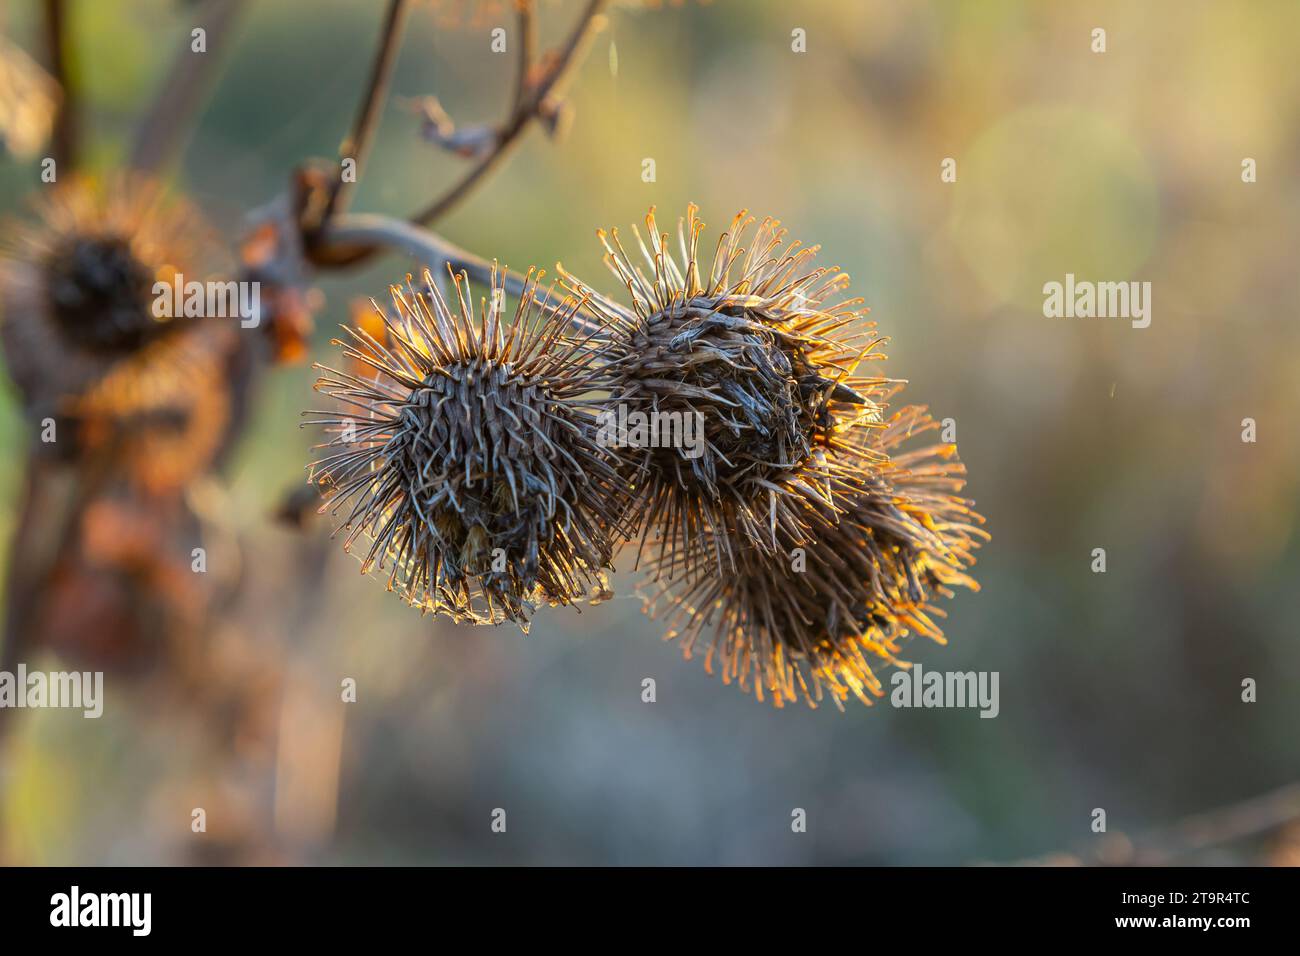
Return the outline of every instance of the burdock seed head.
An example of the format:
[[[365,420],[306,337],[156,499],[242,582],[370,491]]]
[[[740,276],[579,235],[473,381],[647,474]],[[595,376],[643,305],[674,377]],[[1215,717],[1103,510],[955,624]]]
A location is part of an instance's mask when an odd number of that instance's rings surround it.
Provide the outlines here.
[[[360,538],[367,542],[362,571],[387,568],[389,585],[411,604],[469,623],[527,622],[535,605],[570,605],[609,593],[604,574],[621,533],[626,499],[609,452],[598,444],[594,392],[607,388],[589,342],[568,333],[578,301],[541,296],[531,269],[512,322],[505,311],[504,277],[494,271],[488,297],[480,302],[476,320],[467,276],[453,276],[454,296],[445,299],[426,270],[424,292],[391,287],[395,316],[375,307],[383,323],[383,335],[348,327],[342,355],[360,372],[324,370],[316,388],[340,400],[344,411],[308,413],[335,435],[313,470],[333,514],[342,514],[348,549]]]
[[[826,459],[842,430],[881,420],[877,399],[887,380],[858,375],[862,362],[881,357],[881,342],[859,299],[843,298],[849,278],[837,268],[813,265],[818,249],[786,241],[786,231],[771,217],[757,223],[742,210],[718,241],[711,264],[701,259],[699,241],[703,227],[692,204],[679,225],[676,255],[649,212],[646,235],[634,234],[642,262],[629,255],[616,231],[598,233],[606,251],[606,263],[631,294],[631,308],[598,294],[571,275],[561,272],[569,289],[588,298],[606,325],[609,343],[603,353],[612,377],[610,414],[625,412],[649,418],[698,435],[693,445],[653,443],[621,449],[635,493],[634,521],[642,530],[642,548],[657,536],[661,556],[705,554],[691,545],[697,537],[712,540],[711,558],[720,572],[735,567],[736,553],[754,547],[770,552],[778,545],[777,528],[797,521],[809,498],[833,498],[841,464]],[[681,561],[659,561],[659,571],[670,575],[684,569]]]
[[[908,666],[898,656],[906,641],[919,634],[943,643],[937,599],[952,596],[954,587],[979,588],[967,572],[983,532],[971,502],[958,496],[965,482],[954,444],[938,444],[898,450],[908,438],[938,427],[922,407],[908,406],[893,414],[883,429],[861,430],[856,435],[889,460],[863,474],[854,493],[843,495],[844,514],[837,520],[816,509],[806,509],[799,529],[780,533],[785,554],[741,553],[735,574],[698,574],[662,585],[646,609],[654,614],[656,603],[666,602],[670,629],[665,639],[679,639],[686,658],[702,652],[708,671],[720,667],[724,682],[737,681],[761,700],[767,695],[778,708],[801,697],[814,707],[828,693],[838,707],[851,695],[868,704],[883,693],[881,674],[891,666]]]
[[[102,377],[116,363],[174,330],[180,323],[155,315],[155,282],[205,279],[220,256],[200,215],[184,200],[166,197],[152,181],[127,178],[108,182],[80,178],[51,188],[35,204],[35,222],[11,224],[0,257],[0,302],[3,308],[3,344],[8,370],[29,404],[49,404],[77,394]]]
[[[236,417],[236,403],[226,366],[236,345],[237,325],[204,319],[152,342],[115,363],[100,379],[75,396],[69,396],[59,405],[64,418],[74,428],[76,453],[84,460],[104,462],[139,491],[159,495],[179,490],[214,466]]]

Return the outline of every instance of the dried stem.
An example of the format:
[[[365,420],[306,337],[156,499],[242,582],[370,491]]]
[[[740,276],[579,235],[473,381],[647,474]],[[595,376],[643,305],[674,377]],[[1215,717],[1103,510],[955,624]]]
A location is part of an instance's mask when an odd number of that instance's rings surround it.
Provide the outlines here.
[[[412,218],[412,222],[429,226],[444,216],[468,195],[474,186],[506,158],[530,122],[539,117],[541,107],[551,95],[560,93],[577,65],[581,60],[603,21],[602,14],[609,0],[589,0],[588,6],[570,36],[553,68],[533,89],[526,90],[500,131],[492,149],[442,196]]]
[[[1032,865],[1062,861],[1087,865],[1170,866],[1192,854],[1223,845],[1253,838],[1278,830],[1291,823],[1300,821],[1300,783],[1292,783],[1228,806],[1196,814],[1130,839],[1120,834],[1102,841],[1097,849],[1075,854],[1063,853],[1017,862]]]
[[[398,251],[420,260],[429,268],[441,268],[444,263],[449,263],[458,271],[463,269],[479,282],[490,276],[491,265],[473,254],[456,246],[437,234],[406,222],[377,214],[350,214],[337,217],[328,226],[321,239],[322,245],[346,248],[350,246],[364,246]]]
[[[517,23],[518,27],[518,40],[519,58],[515,93],[512,109],[512,114],[518,114],[524,106],[535,56],[537,41],[537,26],[534,14],[534,0],[519,0]]]
[[[1151,833],[1136,843],[1136,862],[1145,865],[1166,865],[1181,856],[1222,844],[1254,837],[1276,829],[1292,821],[1300,820],[1300,784],[1290,784],[1265,794],[1225,807],[1188,817],[1171,826]]]
[[[350,134],[343,142],[340,149],[340,161],[349,158],[354,160],[358,180],[372,144],[380,119],[400,47],[402,32],[409,6],[408,0],[391,0],[373,61],[367,87],[362,99]],[[352,183],[343,181],[341,167],[324,209],[322,222],[327,222],[334,214],[346,211]]]
[[[54,122],[53,139],[53,155],[60,172],[73,170],[77,159],[78,137],[77,101],[71,80],[67,58],[68,32],[67,3],[63,0],[45,0],[44,9],[45,40],[50,71],[60,88],[60,99]]]
[[[10,547],[8,575],[4,587],[6,601],[0,650],[0,670],[12,672],[20,660],[37,646],[50,599],[50,590],[76,558],[84,514],[110,476],[110,463],[119,450],[115,441],[81,466],[67,483],[58,477],[62,469],[41,459],[33,448],[27,455],[25,491],[18,525]],[[0,709],[0,751],[4,746],[13,718]]]
[[[550,71],[534,88],[530,86],[527,74],[532,58],[532,40],[523,41],[520,62],[521,73],[516,88],[522,91],[510,116],[498,134],[491,150],[467,173],[443,195],[422,212],[410,218],[412,224],[427,226],[443,216],[468,195],[475,185],[504,160],[528,124],[538,117],[547,98],[560,93],[603,22],[603,12],[609,0],[589,0],[588,5]],[[357,265],[381,250],[382,246],[358,243],[347,247],[337,241],[325,242],[323,238],[329,212],[314,231],[309,227],[307,236],[310,259],[320,268],[342,268]],[[529,36],[535,32],[530,0],[519,8],[524,35]]]
[[[0,640],[0,671],[12,672],[29,648],[30,631],[29,626],[31,610],[38,599],[35,587],[39,574],[33,567],[33,544],[39,523],[37,519],[40,506],[50,504],[45,498],[49,495],[51,482],[40,460],[29,454],[26,465],[25,491],[22,499],[24,507],[20,509],[18,521],[10,548],[8,576],[5,585],[5,614],[4,633]],[[3,747],[12,718],[0,711],[0,748]]]
[[[475,282],[490,284],[494,264],[455,245],[436,233],[404,221],[375,214],[351,214],[336,217],[321,236],[320,241],[324,247],[334,246],[345,254],[348,247],[399,251],[419,260],[436,275],[449,264],[455,272],[465,271]],[[601,327],[584,307],[575,314],[573,321],[579,331],[590,334],[598,334]],[[503,279],[499,278],[509,294],[520,295],[525,294],[525,281],[523,275],[507,274]],[[547,303],[536,297],[537,302],[545,307]]]
[[[173,161],[187,140],[200,105],[211,88],[224,45],[222,41],[235,23],[245,4],[245,0],[205,0],[194,20],[203,25],[207,35],[207,53],[194,53],[187,40],[178,52],[160,88],[157,98],[137,133],[131,163],[136,170],[155,173]]]

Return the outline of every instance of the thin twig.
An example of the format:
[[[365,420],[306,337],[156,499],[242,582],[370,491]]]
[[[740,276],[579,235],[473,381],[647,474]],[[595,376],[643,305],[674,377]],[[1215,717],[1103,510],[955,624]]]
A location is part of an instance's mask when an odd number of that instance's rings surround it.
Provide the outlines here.
[[[517,40],[519,55],[515,94],[512,106],[512,114],[518,114],[524,106],[535,56],[537,41],[537,25],[533,12],[534,0],[519,0],[517,23],[519,36]]]
[[[1017,861],[1017,865],[1063,862],[1088,865],[1168,866],[1195,853],[1219,846],[1261,836],[1300,820],[1300,783],[1292,783],[1228,806],[1196,814],[1132,838],[1117,832],[1106,837],[1095,847],[1075,853],[1057,853],[1029,860]]]
[[[5,588],[4,633],[0,640],[0,672],[12,672],[28,649],[31,633],[28,626],[30,609],[36,601],[35,582],[39,575],[32,566],[40,561],[36,539],[37,529],[42,527],[37,520],[43,505],[48,508],[48,498],[55,483],[51,481],[46,463],[29,453],[26,465],[25,488],[17,526],[12,536],[9,555],[9,566]],[[0,748],[11,720],[0,712]]]
[[[234,25],[246,0],[205,0],[193,19],[206,30],[206,51],[198,54],[192,50],[188,33],[159,89],[157,97],[137,132],[132,155],[132,167],[141,171],[155,173],[167,166],[176,156],[187,140],[200,105],[210,90],[216,74],[216,66],[222,61],[223,39]]]
[[[540,108],[552,94],[560,94],[577,64],[582,58],[603,21],[602,14],[609,0],[589,0],[588,6],[561,52],[555,65],[541,81],[522,98],[501,130],[493,149],[489,152],[440,198],[412,217],[411,221],[423,225],[431,225],[444,216],[470,193],[475,185],[505,159],[531,121],[538,118]]]
[[[327,222],[333,215],[346,211],[352,182],[345,182],[342,176],[341,161],[351,158],[355,164],[356,180],[359,178],[377,129],[400,48],[404,22],[409,6],[408,0],[391,0],[373,61],[367,87],[362,99],[350,134],[343,142],[340,149],[340,169],[324,209],[322,222]]]
[[[464,268],[475,281],[485,281],[491,274],[491,264],[477,256],[456,246],[437,234],[401,220],[374,214],[349,214],[336,217],[328,226],[321,239],[322,245],[343,248],[361,246],[398,251],[418,260],[431,269],[441,269],[444,263],[449,263],[458,271]]]
[[[60,173],[73,170],[77,159],[78,137],[77,101],[68,65],[68,30],[67,7],[65,0],[45,0],[44,11],[45,38],[49,70],[60,87],[60,99],[54,122],[53,137],[53,155]]]
[[[322,246],[339,248],[358,247],[399,251],[419,260],[436,275],[449,264],[454,271],[467,273],[472,280],[485,284],[489,282],[495,269],[508,294],[519,296],[525,292],[525,281],[523,275],[508,273],[503,277],[493,263],[455,245],[436,233],[413,224],[394,218],[371,214],[352,214],[335,217],[320,238]],[[575,328],[585,334],[601,334],[602,324],[583,306],[574,311],[572,322]],[[536,295],[533,300],[546,308],[557,309],[561,303],[545,301]]]
[[[1178,857],[1215,846],[1250,838],[1276,829],[1292,821],[1300,820],[1300,784],[1291,784],[1229,806],[1187,817],[1173,825],[1148,834],[1136,843],[1136,862],[1149,865],[1167,863]]]
[[[535,87],[529,86],[527,76],[521,78],[525,93],[496,139],[491,149],[465,176],[425,210],[411,218],[411,223],[426,226],[437,220],[466,197],[475,185],[504,160],[528,124],[540,115],[540,109],[550,96],[560,94],[603,21],[603,12],[609,0],[591,0],[547,76]],[[344,268],[360,264],[381,250],[383,246],[362,244],[346,246],[336,241],[329,243],[323,241],[323,227],[316,227],[314,235],[307,229],[307,252],[312,262],[320,268]]]
[[[56,478],[59,468],[48,464],[30,449],[27,456],[27,478],[21,518],[10,549],[8,576],[4,586],[6,601],[3,642],[0,652],[0,669],[10,672],[40,641],[53,587],[77,558],[84,515],[111,475],[111,464],[120,446],[121,436],[115,436],[109,444],[80,465],[67,488]],[[0,747],[2,751],[13,718],[0,711]],[[32,539],[48,527],[52,529],[47,541],[37,541]],[[44,518],[53,510],[52,525],[41,524],[37,519]],[[60,488],[56,500],[50,497],[51,488]]]

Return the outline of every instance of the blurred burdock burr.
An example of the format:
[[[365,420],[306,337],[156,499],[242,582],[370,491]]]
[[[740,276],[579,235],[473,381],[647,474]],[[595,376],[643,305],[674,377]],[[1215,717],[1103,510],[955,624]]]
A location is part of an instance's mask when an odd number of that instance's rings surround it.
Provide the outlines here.
[[[169,306],[174,284],[206,281],[223,260],[221,249],[199,213],[183,198],[166,196],[156,183],[136,176],[105,183],[84,178],[53,188],[35,203],[37,222],[17,225],[0,262],[0,300],[4,305],[2,337],[6,363],[35,425],[48,416],[59,425],[53,440],[34,445],[37,450],[56,452],[64,461],[96,459],[108,475],[124,475],[148,490],[175,489],[210,468],[228,436],[234,403],[227,373],[241,347],[234,318],[176,316]]]
[[[777,220],[766,218],[757,223],[742,210],[719,239],[710,265],[702,258],[698,242],[704,226],[692,204],[678,227],[679,259],[649,211],[645,236],[634,234],[642,263],[626,251],[616,230],[598,232],[609,267],[630,293],[631,307],[601,295],[561,268],[567,287],[589,299],[607,326],[608,342],[601,353],[612,381],[610,405],[648,416],[677,416],[698,421],[704,435],[701,447],[624,448],[635,493],[634,522],[642,536],[641,551],[658,538],[657,574],[692,573],[691,560],[708,558],[718,571],[735,570],[740,552],[755,548],[770,554],[778,547],[782,529],[798,526],[807,507],[835,511],[846,480],[864,467],[872,451],[839,441],[844,429],[880,422],[879,397],[888,380],[858,374],[863,362],[883,358],[882,344],[859,299],[843,298],[849,278],[836,267],[812,265],[819,249],[791,241]],[[693,546],[703,538],[710,549]]]
[[[778,708],[801,697],[814,707],[828,693],[838,707],[851,695],[866,703],[883,694],[882,672],[892,666],[907,666],[898,656],[905,642],[917,634],[944,643],[937,600],[952,596],[954,587],[979,588],[968,572],[981,539],[983,519],[960,494],[965,477],[954,445],[945,443],[905,448],[908,439],[939,427],[921,406],[906,406],[890,417],[882,429],[855,429],[849,442],[862,444],[877,457],[877,465],[859,473],[851,489],[838,496],[838,517],[825,509],[803,507],[796,526],[780,526],[776,553],[737,549],[735,571],[718,575],[702,569],[708,562],[690,562],[696,573],[658,585],[646,608],[653,615],[661,603],[670,625],[666,640],[678,639],[687,659],[702,651],[707,671],[719,667],[725,683],[736,681],[762,701],[767,693]]]
[[[184,326],[174,318],[155,315],[155,282],[171,283],[178,275],[197,280],[207,279],[221,255],[199,212],[181,198],[166,196],[160,186],[149,179],[120,177],[108,182],[81,177],[49,188],[33,202],[35,221],[10,223],[0,265],[0,300],[3,304],[3,339],[6,363],[29,408],[46,408],[100,380],[118,361]]]
[[[164,341],[154,342],[119,363],[98,382],[64,404],[77,428],[77,444],[82,456],[112,455],[116,471],[146,494],[177,491],[212,467],[226,439],[232,411],[230,390],[225,377],[225,359],[231,348],[226,331],[210,322]]]
[[[170,302],[174,284],[206,281],[221,261],[220,249],[194,207],[143,177],[119,177],[106,182],[80,178],[50,188],[34,202],[35,221],[12,226],[0,263],[4,357],[31,425],[27,489],[9,567],[6,658],[49,645],[69,659],[83,658],[128,671],[147,666],[181,635],[197,638],[218,577],[195,575],[189,565],[193,548],[206,543],[190,494],[192,484],[210,471],[232,434],[234,401],[228,372],[242,346],[238,322],[231,318],[175,316],[173,310],[158,307],[160,282]]]
[[[573,605],[608,594],[605,572],[623,528],[627,501],[611,453],[599,444],[596,415],[606,384],[590,341],[568,331],[580,302],[541,294],[530,269],[512,321],[505,310],[505,276],[493,269],[486,299],[480,300],[476,318],[467,275],[452,275],[454,295],[446,300],[426,270],[424,292],[391,286],[394,314],[374,307],[383,324],[383,335],[348,326],[342,346],[343,370],[323,368],[317,389],[339,400],[342,410],[306,413],[334,435],[311,474],[324,490],[325,509],[340,515],[348,549],[360,538],[367,542],[361,570],[388,569],[388,586],[412,605],[468,623],[515,622],[525,629],[536,605]]]

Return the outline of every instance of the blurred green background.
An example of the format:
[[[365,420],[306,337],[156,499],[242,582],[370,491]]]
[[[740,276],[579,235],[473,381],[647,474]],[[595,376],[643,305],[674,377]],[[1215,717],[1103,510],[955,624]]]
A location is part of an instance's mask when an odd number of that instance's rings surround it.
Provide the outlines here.
[[[440,227],[454,242],[518,269],[557,261],[611,293],[594,229],[638,222],[652,203],[669,223],[692,201],[701,205],[709,245],[738,209],[773,215],[849,273],[890,343],[887,373],[911,381],[905,397],[955,421],[969,486],[993,536],[975,570],[984,590],[948,602],[948,646],[912,646],[926,669],[1000,671],[1001,715],[866,707],[773,710],[702,672],[642,617],[625,573],[616,600],[581,612],[540,613],[532,631],[457,628],[411,612],[313,526],[301,533],[269,517],[303,475],[314,437],[297,426],[301,410],[319,405],[308,363],[270,373],[227,479],[226,513],[238,535],[245,587],[229,627],[252,635],[294,688],[271,703],[272,741],[212,749],[156,690],[108,680],[106,716],[96,724],[59,710],[25,715],[9,763],[3,823],[16,863],[157,863],[194,859],[189,808],[206,807],[211,839],[246,845],[238,858],[363,863],[681,864],[971,863],[1090,851],[1092,808],[1106,808],[1110,830],[1136,834],[1279,787],[1300,777],[1300,548],[1298,542],[1300,371],[1300,73],[1294,68],[1300,4],[1159,1],[1094,3],[718,0],[651,11],[617,7],[568,93],[575,122],[559,143],[532,129],[511,159]],[[306,156],[333,157],[355,110],[384,8],[379,0],[263,0],[249,4],[176,180],[233,239],[247,211],[272,199]],[[406,102],[433,92],[461,124],[497,120],[510,103],[514,58],[489,53],[489,31],[513,16],[446,1],[415,6],[374,153],[352,208],[405,216],[451,184],[467,162],[422,141]],[[77,77],[85,90],[91,165],[106,171],[123,162],[132,131],[191,26],[187,5],[159,0],[73,3]],[[1153,283],[1153,324],[1139,331],[1122,320],[1044,318],[1042,285],[1065,276]],[[327,277],[310,359],[330,360],[329,338],[356,296],[380,296],[413,265],[392,255],[344,278]],[[1181,862],[1285,862],[1292,829],[1184,855]],[[0,408],[0,503],[19,494],[23,424],[10,391]],[[37,165],[0,164],[0,209],[17,212],[36,183]],[[542,0],[543,42],[559,43],[582,4]],[[13,2],[6,14],[9,37],[34,51],[35,3]],[[357,703],[338,704],[342,678],[357,679]],[[1091,574],[1091,550],[1107,549],[1108,573]],[[1106,28],[1108,52],[1090,52],[1092,28]],[[642,678],[657,680],[658,703],[641,703]],[[794,807],[807,809],[808,833],[790,832]],[[791,29],[807,30],[807,53],[791,52]],[[1244,417],[1258,421],[1258,443],[1241,442]],[[1246,677],[1259,681],[1258,703],[1240,701]],[[957,159],[957,183],[940,181],[943,158]],[[1242,183],[1243,158],[1258,161],[1258,183]],[[507,834],[489,828],[496,807],[508,810]],[[645,157],[656,160],[657,182],[641,181]]]

